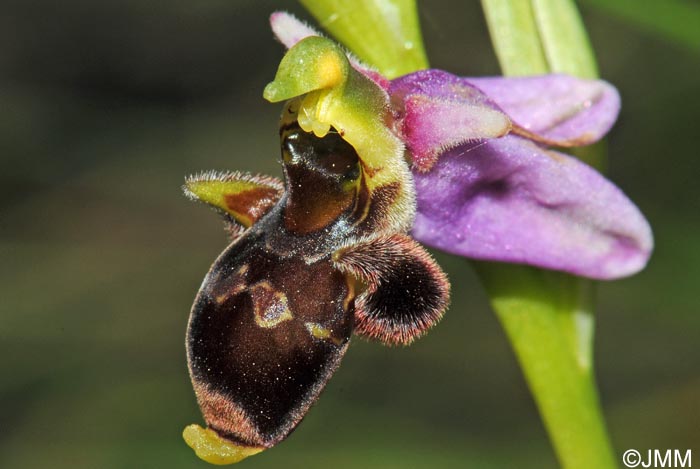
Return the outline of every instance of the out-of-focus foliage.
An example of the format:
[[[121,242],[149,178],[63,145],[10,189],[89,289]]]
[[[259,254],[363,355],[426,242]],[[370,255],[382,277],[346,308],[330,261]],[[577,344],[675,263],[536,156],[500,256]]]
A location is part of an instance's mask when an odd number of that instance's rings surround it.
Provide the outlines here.
[[[582,0],[583,3],[598,8],[602,11],[619,17],[624,21],[639,27],[692,49],[697,53],[700,52],[700,3],[696,0]]]
[[[0,20],[0,191],[0,351],[0,468],[154,468],[205,467],[179,437],[183,426],[200,419],[185,366],[184,335],[189,308],[205,272],[227,241],[216,215],[188,202],[179,191],[185,174],[207,169],[237,169],[279,175],[277,117],[281,108],[263,101],[262,89],[273,77],[284,49],[273,41],[266,20],[272,9],[289,8],[289,2],[212,0],[64,2],[12,0],[5,3]],[[632,279],[600,285],[596,350],[602,396],[616,448],[698,448],[700,395],[700,298],[700,198],[697,191],[697,123],[699,62],[696,55],[584,2],[583,11],[603,77],[618,85],[623,97],[623,116],[609,138],[609,174],[645,212],[655,229],[657,248],[648,269]],[[556,467],[552,452],[513,356],[476,280],[460,259],[437,255],[453,281],[453,303],[442,324],[409,348],[394,350],[356,340],[326,392],[291,439],[243,464],[253,467],[344,468]],[[477,2],[439,1],[422,3],[421,17],[432,66],[466,75],[495,74],[498,69]]]

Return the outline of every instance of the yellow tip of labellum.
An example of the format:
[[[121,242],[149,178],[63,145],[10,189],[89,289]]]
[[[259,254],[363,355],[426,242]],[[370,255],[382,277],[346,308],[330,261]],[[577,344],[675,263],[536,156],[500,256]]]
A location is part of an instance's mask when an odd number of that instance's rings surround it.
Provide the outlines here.
[[[209,463],[217,465],[224,465],[237,463],[250,456],[257,454],[265,449],[260,447],[249,447],[235,444],[221,437],[214,431],[210,429],[205,429],[196,424],[191,424],[184,429],[182,434],[185,441],[195,452],[199,458]]]

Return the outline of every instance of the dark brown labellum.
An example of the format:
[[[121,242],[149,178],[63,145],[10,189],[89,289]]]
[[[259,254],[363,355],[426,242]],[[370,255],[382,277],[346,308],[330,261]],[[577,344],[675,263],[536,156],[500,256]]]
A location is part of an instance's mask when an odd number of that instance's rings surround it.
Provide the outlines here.
[[[425,250],[404,233],[383,231],[402,181],[390,181],[369,191],[362,159],[338,132],[332,131],[322,138],[302,131],[296,122],[286,122],[281,131],[282,155],[285,177],[284,191],[280,183],[270,178],[233,173],[227,174],[208,173],[186,180],[186,194],[211,205],[224,214],[233,242],[213,264],[202,285],[191,312],[187,337],[187,350],[190,373],[199,404],[208,426],[224,439],[240,446],[267,448],[284,439],[301,420],[343,358],[353,332],[390,344],[408,344],[439,320],[447,306],[449,285],[445,276]]]

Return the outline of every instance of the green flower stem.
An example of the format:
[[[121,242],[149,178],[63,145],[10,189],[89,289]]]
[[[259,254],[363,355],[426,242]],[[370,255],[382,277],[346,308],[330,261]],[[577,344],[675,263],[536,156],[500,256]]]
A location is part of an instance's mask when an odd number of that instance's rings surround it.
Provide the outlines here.
[[[594,55],[583,24],[575,4],[572,0],[482,0],[482,5],[484,10],[495,51],[504,74],[508,76],[531,75],[556,72],[565,73],[585,78],[597,78],[597,68]]]
[[[583,78],[597,78],[598,74],[596,61],[584,26],[577,8],[573,0],[531,0],[541,44],[545,54],[550,72],[557,72],[566,73]]]
[[[550,69],[541,44],[532,6],[530,0],[491,0],[482,2],[492,41],[504,75],[511,76],[516,76],[548,73]]]
[[[429,68],[418,20],[415,0],[300,0],[324,28],[345,45],[364,62],[378,68],[385,77],[394,78],[421,69]]]
[[[579,13],[573,0],[531,0],[533,8],[534,18],[538,29],[541,45],[547,60],[547,73],[554,72],[565,73],[583,78],[598,78],[598,70],[595,56]],[[600,170],[604,170],[606,147],[604,141],[600,143],[571,152],[580,159]],[[534,68],[529,74],[535,74]]]
[[[477,270],[490,297],[492,305],[512,344],[562,466],[568,469],[581,468],[616,468],[616,459],[608,438],[595,384],[592,347],[594,331],[593,282],[563,274],[520,266],[477,263]],[[588,38],[575,5],[572,0],[481,0],[483,5],[496,53],[506,76],[560,72],[590,78],[597,77],[597,66]],[[604,143],[576,151],[577,156],[598,167],[603,165],[605,148]],[[530,35],[529,40],[523,40],[523,35]],[[540,44],[539,52],[533,43]],[[542,56],[546,63],[543,71]]]
[[[591,283],[571,276],[524,266],[478,262],[473,262],[490,298],[491,303],[512,345],[562,466],[567,469],[616,468],[615,456],[610,446],[598,400],[592,362],[593,320]]]

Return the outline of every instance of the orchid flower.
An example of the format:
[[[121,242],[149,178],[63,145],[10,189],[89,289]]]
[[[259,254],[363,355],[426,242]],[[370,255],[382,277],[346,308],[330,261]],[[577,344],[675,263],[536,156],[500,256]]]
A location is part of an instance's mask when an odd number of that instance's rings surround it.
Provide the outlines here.
[[[605,82],[557,75],[523,78],[461,78],[439,70],[424,70],[389,80],[289,14],[276,13],[270,18],[275,35],[288,49],[273,80],[263,92],[269,102],[285,102],[280,129],[286,184],[271,178],[234,173],[204,173],[186,180],[185,194],[213,206],[224,215],[233,242],[214,263],[195,300],[188,330],[188,362],[197,397],[209,429],[189,425],[182,436],[201,458],[217,464],[237,462],[281,442],[298,425],[342,359],[353,333],[391,345],[409,344],[439,321],[449,302],[449,283],[433,259],[406,233],[431,246],[465,257],[531,265],[597,279],[611,279],[635,273],[645,265],[653,245],[650,227],[637,208],[618,188],[586,164],[549,148],[585,145],[600,139],[612,127],[620,107],[617,91]]]
[[[613,86],[601,80],[584,80],[561,74],[513,78],[461,78],[439,70],[425,70],[388,80],[349,55],[354,69],[370,78],[387,93],[391,108],[390,126],[406,147],[416,186],[417,212],[411,235],[429,246],[469,258],[527,264],[595,279],[615,279],[636,273],[645,266],[653,247],[651,228],[643,215],[621,190],[594,169],[579,160],[549,148],[589,145],[601,139],[615,122],[620,108],[619,95]],[[286,12],[272,14],[271,24],[276,37],[290,49],[304,38],[322,35]]]

